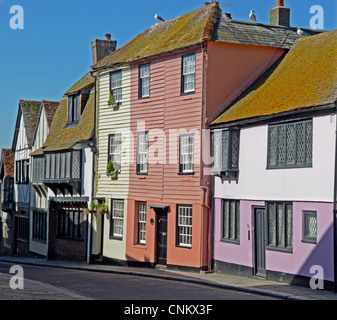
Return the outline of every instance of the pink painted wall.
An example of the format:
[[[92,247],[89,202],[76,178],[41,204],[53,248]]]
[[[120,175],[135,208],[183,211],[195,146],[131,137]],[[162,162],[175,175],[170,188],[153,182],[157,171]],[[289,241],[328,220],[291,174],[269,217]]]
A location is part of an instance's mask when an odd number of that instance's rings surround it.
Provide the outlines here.
[[[333,244],[332,217],[333,203],[293,202],[293,253],[287,253],[278,251],[266,250],[266,269],[278,272],[284,272],[290,274],[311,277],[310,270],[311,266],[316,265],[322,266],[324,271],[324,279],[328,281],[333,281]],[[253,220],[253,206],[265,206],[265,201],[250,201],[242,200],[240,203],[240,244],[233,244],[220,241],[222,221],[221,214],[221,199],[216,198],[214,209],[214,259],[219,261],[251,267],[254,267],[254,234],[252,230]],[[302,228],[303,210],[317,211],[317,244],[308,243],[302,242]],[[248,230],[252,232],[248,241]]]
[[[264,201],[240,201],[240,244],[234,244],[221,241],[222,216],[221,213],[222,210],[221,199],[217,198],[216,197],[214,207],[214,259],[225,262],[252,267],[253,267],[253,245],[252,241],[253,237],[252,225],[253,225],[251,210],[252,206],[264,206]],[[248,231],[250,231],[250,240],[248,240]]]
[[[325,280],[333,281],[333,233],[332,228],[333,222],[333,218],[332,214],[333,210],[333,203],[300,202],[293,202],[293,253],[290,254],[267,250],[266,253],[266,266],[268,270],[272,270],[311,277],[314,274],[310,274],[310,267],[314,265],[319,265],[323,267]],[[317,211],[317,244],[314,244],[302,242],[302,220],[303,210],[308,210]]]

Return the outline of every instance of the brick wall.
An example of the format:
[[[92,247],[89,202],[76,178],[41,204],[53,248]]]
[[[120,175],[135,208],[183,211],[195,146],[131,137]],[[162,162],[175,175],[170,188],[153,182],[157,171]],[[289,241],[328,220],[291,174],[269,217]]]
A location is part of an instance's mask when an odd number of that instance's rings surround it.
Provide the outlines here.
[[[82,261],[86,261],[87,253],[87,232],[88,224],[86,215],[83,216],[82,231],[83,229],[83,238],[79,240],[63,238],[59,237],[57,229],[58,227],[58,211],[62,209],[68,209],[61,206],[51,205],[50,209],[49,222],[49,235],[48,260],[55,260]]]

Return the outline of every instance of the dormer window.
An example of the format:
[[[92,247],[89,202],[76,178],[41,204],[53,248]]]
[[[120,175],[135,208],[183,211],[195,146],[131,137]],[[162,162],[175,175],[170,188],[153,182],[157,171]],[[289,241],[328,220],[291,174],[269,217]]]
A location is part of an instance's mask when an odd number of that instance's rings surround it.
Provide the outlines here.
[[[80,120],[81,112],[81,94],[76,94],[74,95],[69,95],[68,98],[68,125],[71,124],[76,124]]]

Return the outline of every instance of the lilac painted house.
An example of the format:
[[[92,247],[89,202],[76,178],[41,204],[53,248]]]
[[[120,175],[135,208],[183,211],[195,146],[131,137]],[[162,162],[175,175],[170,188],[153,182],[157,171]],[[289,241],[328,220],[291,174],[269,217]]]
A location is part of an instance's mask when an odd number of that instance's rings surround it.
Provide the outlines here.
[[[246,92],[212,123],[214,163],[213,167],[214,183],[214,214],[213,267],[216,272],[228,274],[263,277],[270,279],[305,285],[309,285],[309,279],[316,274],[324,280],[325,289],[333,288],[336,281],[336,242],[335,229],[337,160],[336,128],[337,70],[337,31],[331,31],[297,40],[287,55],[251,86]]]

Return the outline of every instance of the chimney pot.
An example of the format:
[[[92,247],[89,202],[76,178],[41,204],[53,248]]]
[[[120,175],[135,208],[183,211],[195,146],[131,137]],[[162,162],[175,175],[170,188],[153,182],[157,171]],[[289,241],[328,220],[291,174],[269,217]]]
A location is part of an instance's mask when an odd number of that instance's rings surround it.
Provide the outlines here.
[[[111,34],[107,33],[105,35],[105,40],[111,40]]]
[[[284,6],[284,0],[276,0],[276,7],[283,6]]]

